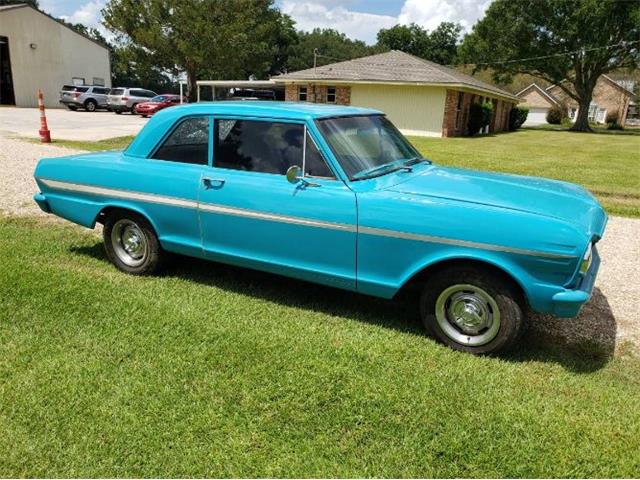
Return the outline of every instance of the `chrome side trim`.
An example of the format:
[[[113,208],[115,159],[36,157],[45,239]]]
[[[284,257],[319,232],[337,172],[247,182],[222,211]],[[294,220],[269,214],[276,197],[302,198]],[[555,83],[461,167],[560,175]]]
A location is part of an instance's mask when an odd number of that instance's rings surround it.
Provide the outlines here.
[[[461,240],[442,237],[432,236],[368,227],[359,227],[359,233],[380,236],[418,241],[432,243],[460,246],[470,248],[487,250],[531,256],[559,259],[574,258],[574,255],[558,254],[525,249],[521,249],[491,244]]]
[[[39,180],[49,187],[60,190],[79,192],[111,197],[137,200],[152,203],[168,205],[186,208],[198,209],[198,202],[175,197],[170,197],[133,191],[107,188],[94,186],[39,178]]]
[[[298,217],[287,216],[267,213],[251,210],[229,207],[221,205],[205,203],[199,203],[200,210],[227,215],[238,216],[276,222],[285,223],[344,231],[357,233],[357,226],[354,225],[320,221]]]
[[[38,178],[43,183],[50,188],[67,191],[72,191],[119,198],[137,200],[146,202],[200,210],[219,214],[312,227],[330,229],[347,232],[424,242],[458,246],[469,248],[555,259],[570,259],[576,256],[568,254],[561,254],[509,247],[499,245],[425,235],[378,228],[322,221],[300,217],[288,216],[246,209],[230,207],[218,204],[204,203],[176,197],[171,197],[133,191],[100,187],[89,185]]]

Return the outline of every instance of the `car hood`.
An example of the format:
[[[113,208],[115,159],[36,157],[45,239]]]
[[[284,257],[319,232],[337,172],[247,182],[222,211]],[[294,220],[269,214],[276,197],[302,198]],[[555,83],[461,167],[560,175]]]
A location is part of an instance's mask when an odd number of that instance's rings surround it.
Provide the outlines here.
[[[584,188],[570,183],[542,178],[482,172],[462,169],[433,166],[420,173],[406,177],[406,181],[386,188],[397,193],[424,196],[449,201],[455,201],[516,211],[559,219],[577,227],[590,235],[601,237],[606,223],[606,215],[596,199]]]

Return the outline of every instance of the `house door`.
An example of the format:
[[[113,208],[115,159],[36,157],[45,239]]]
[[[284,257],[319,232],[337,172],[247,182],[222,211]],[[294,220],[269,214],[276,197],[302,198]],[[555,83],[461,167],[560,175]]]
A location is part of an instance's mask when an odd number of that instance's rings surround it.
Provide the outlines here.
[[[4,36],[0,36],[0,105],[15,105],[15,100],[11,68],[11,63],[9,53],[9,43],[8,38]]]

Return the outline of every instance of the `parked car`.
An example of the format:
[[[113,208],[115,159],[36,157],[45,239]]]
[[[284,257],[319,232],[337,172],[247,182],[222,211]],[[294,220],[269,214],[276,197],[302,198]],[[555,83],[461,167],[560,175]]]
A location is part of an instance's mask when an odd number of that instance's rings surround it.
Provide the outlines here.
[[[150,116],[162,109],[180,104],[180,96],[173,94],[162,94],[152,98],[150,101],[136,104],[135,113],[139,114],[144,117]],[[183,103],[187,102],[183,97]]]
[[[121,87],[112,89],[108,97],[108,108],[118,114],[125,112],[130,112],[134,113],[137,105],[143,102],[147,102],[152,98],[158,95],[154,92],[148,90],[136,88],[122,88]]]
[[[604,234],[607,216],[595,198],[582,187],[559,181],[443,167],[424,159],[381,112],[362,108],[295,103],[227,102],[187,105],[163,110],[154,115],[126,150],[41,159],[34,173],[40,191],[34,197],[41,209],[87,227],[101,223],[107,257],[123,272],[141,275],[156,272],[171,252],[263,270],[383,298],[406,297],[400,292],[416,292],[424,325],[437,339],[456,349],[474,353],[496,352],[513,345],[524,325],[526,308],[562,317],[574,317],[590,297],[600,262],[596,244]]]
[[[100,86],[86,85],[82,86],[68,85],[64,85],[60,92],[60,97],[59,101],[70,110],[74,111],[80,108],[90,112],[95,111],[100,108],[107,109],[107,97],[111,88]]]

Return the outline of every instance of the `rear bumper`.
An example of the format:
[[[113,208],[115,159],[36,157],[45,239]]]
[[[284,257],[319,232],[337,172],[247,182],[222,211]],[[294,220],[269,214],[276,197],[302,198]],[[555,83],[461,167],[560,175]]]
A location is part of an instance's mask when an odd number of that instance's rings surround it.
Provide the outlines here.
[[[33,198],[40,208],[40,209],[46,213],[51,213],[51,210],[49,205],[44,194],[40,193],[36,193]]]
[[[59,104],[60,103],[66,106],[69,105],[73,106],[82,107],[83,105],[83,103],[75,100],[59,100]]]
[[[553,313],[555,316],[569,318],[577,316],[582,306],[590,299],[600,264],[600,257],[595,245],[592,251],[592,262],[591,266],[576,289],[572,290],[568,289],[555,294],[552,298],[553,302]]]

